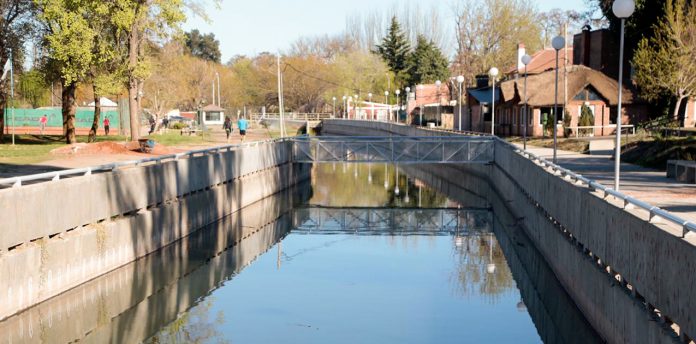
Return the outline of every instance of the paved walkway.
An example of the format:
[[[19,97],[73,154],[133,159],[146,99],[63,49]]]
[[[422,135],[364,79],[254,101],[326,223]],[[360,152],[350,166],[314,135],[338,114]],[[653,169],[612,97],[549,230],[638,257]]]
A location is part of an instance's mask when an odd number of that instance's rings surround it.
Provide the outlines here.
[[[621,163],[620,191],[626,194],[660,207],[691,221],[696,222],[696,185],[680,183],[673,179],[668,179],[665,172],[651,169],[627,163]],[[609,155],[589,155],[559,150],[557,156],[558,164],[566,168],[610,187],[614,185],[614,162]],[[528,151],[551,161],[554,151],[550,148],[543,148],[528,145]]]

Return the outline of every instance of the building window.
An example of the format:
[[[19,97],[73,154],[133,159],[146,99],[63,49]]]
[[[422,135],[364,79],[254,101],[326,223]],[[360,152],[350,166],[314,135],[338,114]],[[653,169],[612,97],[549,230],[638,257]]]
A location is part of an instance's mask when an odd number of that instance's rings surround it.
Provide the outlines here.
[[[481,104],[481,112],[483,113],[484,117],[484,121],[491,121],[491,114],[490,107],[487,105]]]
[[[591,87],[587,87],[581,91],[573,98],[574,100],[583,101],[598,101],[602,100],[602,99],[596,91]]]
[[[553,121],[553,115],[554,107],[541,107],[540,110],[539,125],[543,125],[545,121],[545,117],[549,122]],[[561,124],[563,120],[562,115],[564,113],[563,106],[558,106],[558,111],[559,115],[557,117],[557,122],[561,122]]]
[[[220,121],[221,119],[221,113],[219,112],[206,112],[205,117],[205,121],[210,122],[216,121]]]
[[[609,122],[611,124],[617,124],[617,120],[616,122],[617,116],[617,111],[618,111],[617,107],[610,107],[610,111]]]

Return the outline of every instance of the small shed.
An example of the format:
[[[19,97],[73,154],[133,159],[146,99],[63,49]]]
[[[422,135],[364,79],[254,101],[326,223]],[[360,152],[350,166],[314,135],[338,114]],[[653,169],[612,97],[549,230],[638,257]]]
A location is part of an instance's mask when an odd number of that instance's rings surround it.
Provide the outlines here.
[[[211,104],[201,109],[201,115],[202,121],[204,125],[222,125],[224,122],[224,109],[216,105]]]

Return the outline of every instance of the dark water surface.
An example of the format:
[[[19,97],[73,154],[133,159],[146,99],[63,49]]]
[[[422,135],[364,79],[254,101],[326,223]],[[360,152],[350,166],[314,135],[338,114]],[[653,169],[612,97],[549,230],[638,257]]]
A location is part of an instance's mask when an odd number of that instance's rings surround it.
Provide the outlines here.
[[[485,197],[460,192],[454,201],[391,165],[315,165],[310,183],[265,199],[156,253],[110,273],[0,323],[0,342],[106,342],[189,343],[485,343],[592,342],[598,339],[526,237],[507,226]],[[232,248],[219,244],[221,237],[251,226],[257,230]]]

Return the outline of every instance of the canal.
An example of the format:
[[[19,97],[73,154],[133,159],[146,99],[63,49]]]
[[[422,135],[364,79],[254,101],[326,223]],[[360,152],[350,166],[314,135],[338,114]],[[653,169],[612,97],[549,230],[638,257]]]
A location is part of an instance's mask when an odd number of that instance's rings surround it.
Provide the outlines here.
[[[318,164],[313,167],[311,180],[254,204],[163,249],[0,322],[0,342],[135,342],[158,343],[182,342],[293,343],[404,343],[507,342],[524,343],[598,342],[602,341],[588,324],[528,238],[504,212],[494,212],[495,194],[477,194],[463,189],[449,195],[442,192],[447,188],[427,177],[435,166],[412,167],[377,164]],[[220,245],[222,237],[232,237],[244,227],[254,227],[253,233],[227,246]]]

